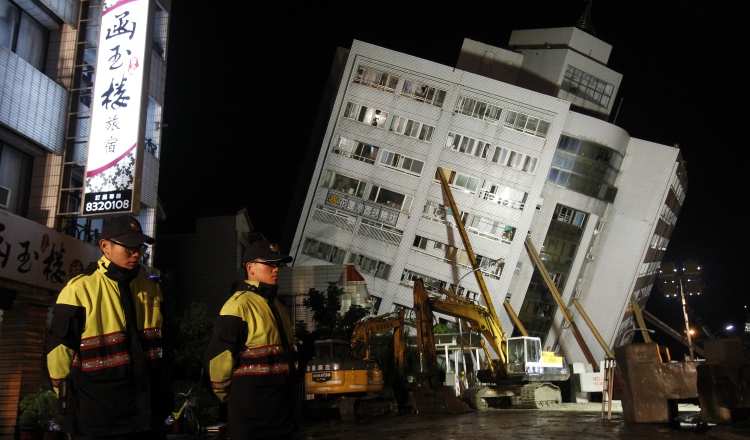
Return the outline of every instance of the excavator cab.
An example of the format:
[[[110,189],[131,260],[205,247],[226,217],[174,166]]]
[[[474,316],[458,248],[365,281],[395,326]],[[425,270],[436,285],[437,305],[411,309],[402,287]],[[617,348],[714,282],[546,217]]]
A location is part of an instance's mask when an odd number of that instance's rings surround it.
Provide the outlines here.
[[[321,340],[315,341],[315,358],[319,359],[332,358],[349,358],[350,346],[348,341],[337,339],[325,339]]]
[[[507,367],[508,377],[515,381],[528,381],[532,382],[545,381],[563,381],[569,379],[570,371],[564,357],[558,356],[553,352],[543,351],[541,347],[541,340],[536,337],[520,336],[507,339],[507,355],[508,363]]]

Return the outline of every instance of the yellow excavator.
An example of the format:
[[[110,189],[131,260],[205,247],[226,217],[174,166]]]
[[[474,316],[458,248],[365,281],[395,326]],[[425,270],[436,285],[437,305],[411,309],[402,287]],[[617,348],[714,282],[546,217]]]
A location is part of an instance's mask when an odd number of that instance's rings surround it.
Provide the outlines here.
[[[540,338],[525,336],[505,338],[499,325],[486,308],[442,289],[440,294],[430,294],[420,278],[414,281],[414,306],[417,331],[417,344],[425,365],[422,382],[423,388],[432,389],[439,387],[437,360],[433,327],[434,311],[459,318],[470,327],[471,331],[480,333],[485,337],[480,341],[487,361],[483,368],[477,371],[475,383],[461,394],[461,400],[473,409],[482,410],[492,407],[543,408],[555,406],[563,402],[560,388],[552,382],[568,380],[570,373],[567,363],[563,357],[542,350]],[[485,339],[498,356],[493,359],[487,347]],[[420,407],[420,398],[429,392],[416,393],[418,407]]]
[[[560,388],[552,382],[569,380],[570,374],[569,366],[564,358],[554,353],[542,350],[540,338],[529,337],[507,301],[504,306],[524,336],[506,338],[497,315],[467,234],[443,169],[438,167],[437,175],[454,216],[453,217],[481,291],[484,306],[477,304],[444,289],[439,289],[438,295],[430,295],[420,279],[414,281],[414,307],[417,330],[418,348],[425,361],[425,377],[422,381],[423,388],[437,387],[437,360],[433,327],[433,311],[458,318],[473,331],[482,334],[481,344],[485,355],[486,365],[477,371],[475,384],[461,394],[461,400],[473,409],[481,410],[491,407],[510,405],[522,408],[540,408],[558,405],[563,402]],[[487,346],[487,342],[497,355],[493,358]]]
[[[397,398],[383,396],[384,384],[383,372],[377,362],[370,359],[370,339],[372,335],[393,330],[395,367],[397,382],[402,381],[404,369],[404,310],[400,309],[394,312],[364,319],[355,326],[350,342],[340,339],[323,339],[315,341],[315,356],[306,365],[305,378],[306,408],[312,412],[338,410],[338,414],[341,419],[361,419],[391,413],[398,407]],[[400,383],[393,383],[394,393],[399,389]]]

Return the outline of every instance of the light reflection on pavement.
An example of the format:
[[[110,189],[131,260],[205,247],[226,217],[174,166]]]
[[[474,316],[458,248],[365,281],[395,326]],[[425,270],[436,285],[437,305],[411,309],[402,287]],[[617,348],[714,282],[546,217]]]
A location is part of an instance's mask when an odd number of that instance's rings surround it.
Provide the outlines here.
[[[750,440],[750,422],[745,421],[730,425],[708,425],[700,423],[700,409],[697,405],[680,404],[678,416],[670,424],[646,424],[624,423],[620,401],[613,401],[611,414],[602,411],[602,403],[564,403],[552,410],[491,409],[463,414],[417,414],[384,416],[363,421],[321,420],[307,421],[300,432],[294,433],[293,440],[485,440],[493,439],[526,440],[590,440],[613,439],[640,440],[656,439],[677,440]],[[168,440],[229,440],[226,431],[196,435],[169,435]]]
[[[544,410],[495,409],[455,415],[439,414],[418,414],[386,416],[364,421],[348,421],[334,420],[309,422],[302,430],[294,435],[294,440],[339,440],[357,439],[400,440],[404,439],[425,440],[479,440],[505,438],[514,440],[535,439],[587,440],[598,439],[678,439],[683,440],[715,438],[724,439],[750,439],[750,430],[731,432],[725,427],[701,424],[699,408],[694,405],[681,405],[679,415],[672,424],[637,424],[624,422],[620,402],[614,401],[611,416],[605,411],[602,415],[602,403],[588,404],[566,403],[555,409]]]

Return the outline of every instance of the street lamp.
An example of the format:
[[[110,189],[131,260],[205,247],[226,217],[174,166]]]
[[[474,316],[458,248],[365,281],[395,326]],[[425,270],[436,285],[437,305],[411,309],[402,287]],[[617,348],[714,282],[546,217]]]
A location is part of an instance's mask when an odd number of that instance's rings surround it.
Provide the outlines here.
[[[702,292],[703,282],[700,276],[702,269],[701,264],[694,260],[685,260],[681,267],[675,263],[671,262],[662,262],[659,269],[660,287],[663,293],[667,298],[674,297],[679,293],[682,302],[690,359],[694,360],[694,353],[690,330],[685,293],[698,295]]]
[[[724,328],[712,333],[709,335],[709,339],[716,339],[716,335],[717,335],[720,333],[727,331],[727,332],[732,330],[734,329],[734,325],[730,324]]]
[[[460,277],[456,285],[455,292],[458,295],[460,295],[460,285],[463,279],[469,275],[473,274],[477,271],[488,270],[490,267],[497,266],[502,262],[504,262],[504,258],[500,258],[495,260],[491,260],[486,264],[482,266],[475,268],[464,274]]]
[[[631,332],[640,331],[646,331],[652,334],[656,331],[652,329],[642,328],[630,328],[632,329],[625,330],[622,335],[621,338],[621,344],[619,345],[625,345],[622,342],[625,338],[626,335]]]

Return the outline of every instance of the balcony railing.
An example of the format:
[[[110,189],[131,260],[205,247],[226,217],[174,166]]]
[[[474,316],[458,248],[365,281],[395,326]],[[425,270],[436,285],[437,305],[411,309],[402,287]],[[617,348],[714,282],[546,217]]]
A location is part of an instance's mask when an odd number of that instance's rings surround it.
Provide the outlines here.
[[[373,224],[361,222],[356,234],[366,237],[398,246],[400,243],[404,232],[388,228],[384,225]]]
[[[319,222],[333,225],[349,232],[353,232],[356,220],[347,215],[322,209],[318,207],[313,211],[313,219]]]

